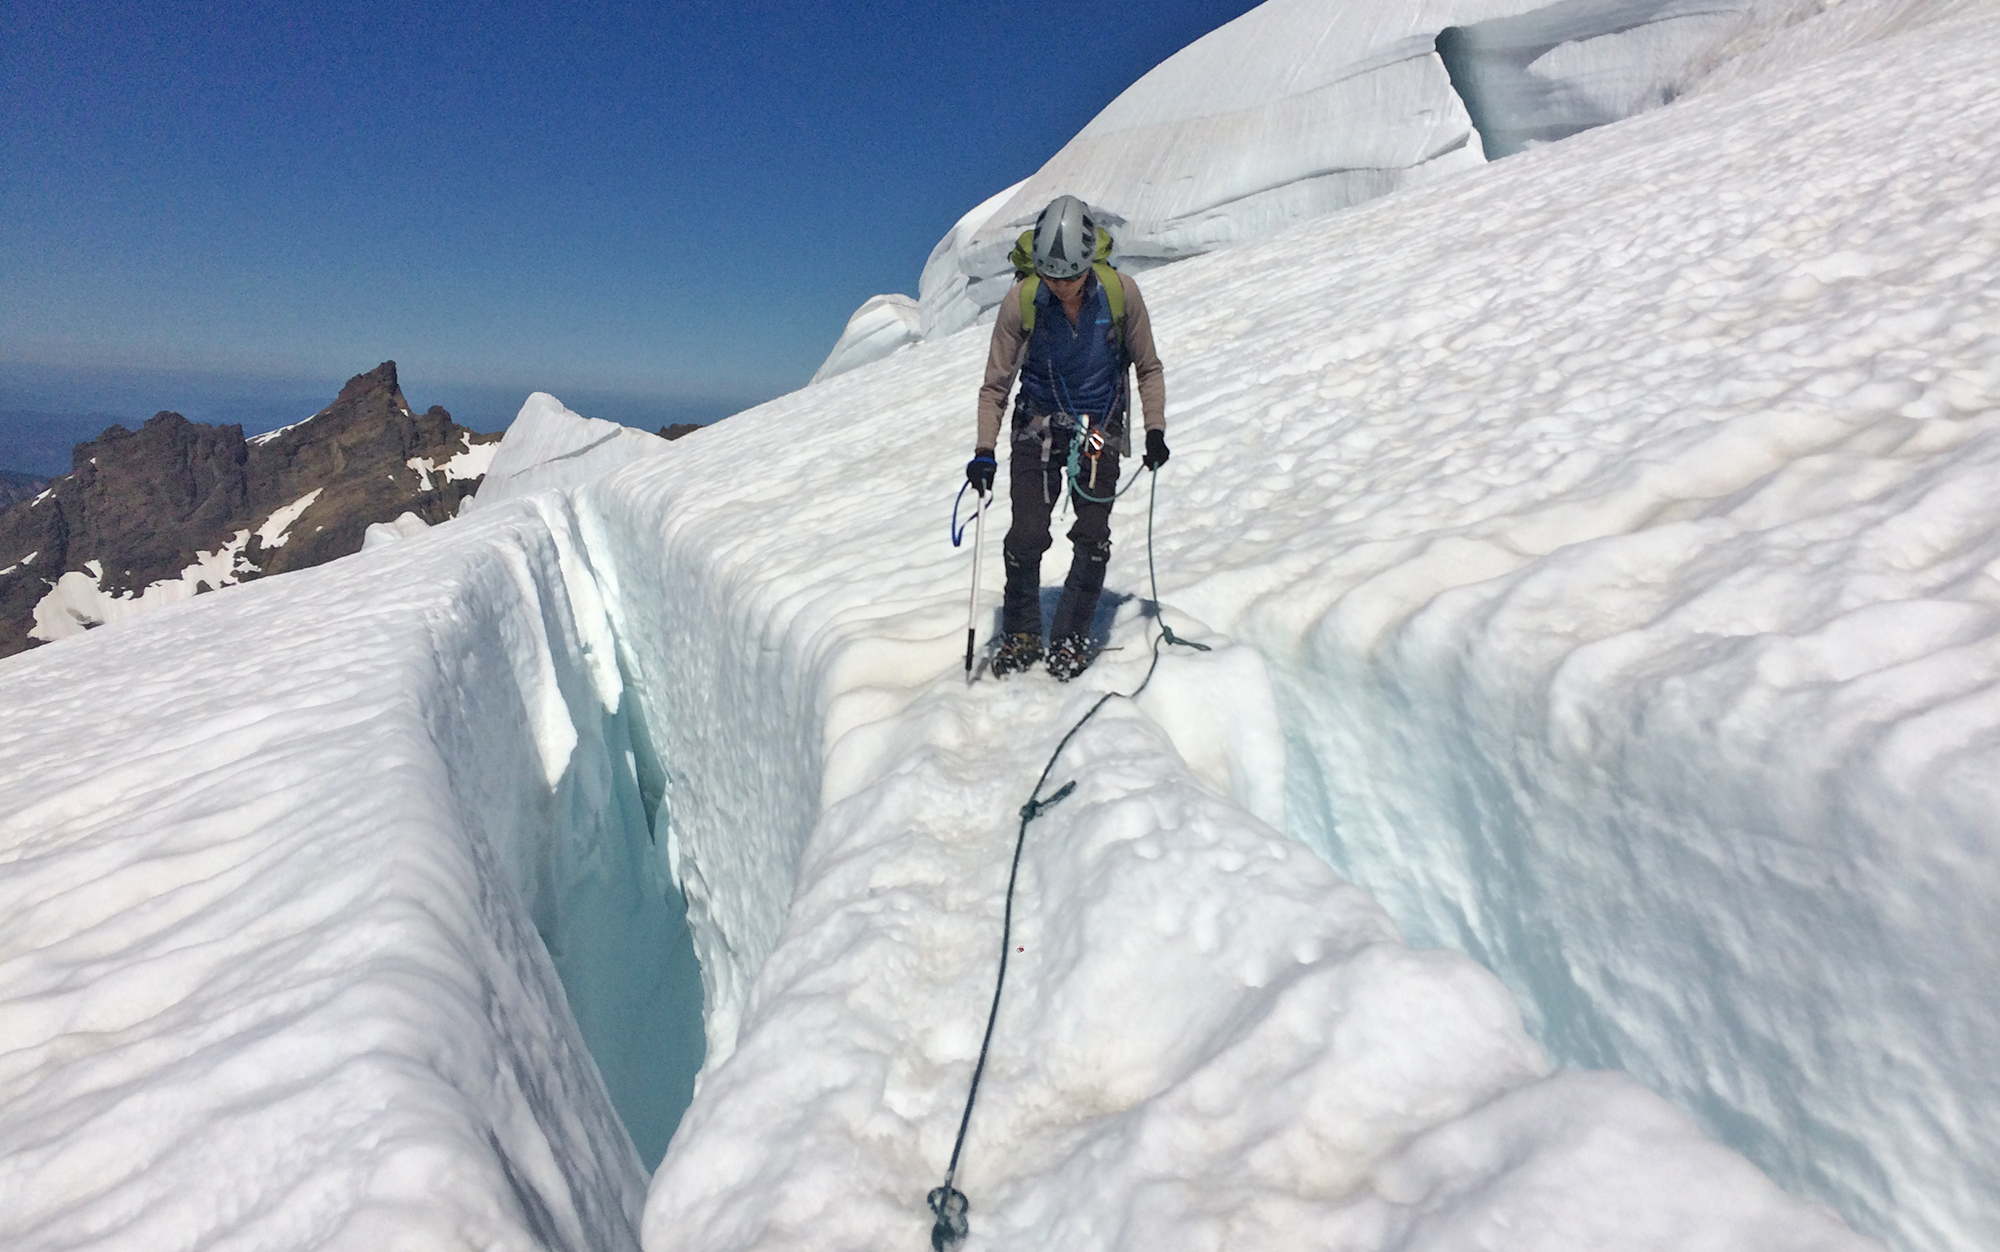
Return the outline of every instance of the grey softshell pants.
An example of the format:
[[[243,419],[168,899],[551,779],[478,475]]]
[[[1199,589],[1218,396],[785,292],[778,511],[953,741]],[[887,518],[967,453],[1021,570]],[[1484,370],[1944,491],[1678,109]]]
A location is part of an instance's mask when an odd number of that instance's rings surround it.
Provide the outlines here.
[[[1052,545],[1051,518],[1066,486],[1066,470],[1071,440],[1076,434],[1064,415],[1056,415],[1043,431],[1016,420],[1008,469],[1013,521],[1002,545],[1006,575],[1002,632],[1041,635],[1040,584],[1041,557]],[[1052,639],[1088,635],[1101,593],[1110,552],[1110,517],[1120,471],[1118,439],[1109,439],[1095,462],[1095,483],[1091,482],[1091,459],[1082,458],[1080,487],[1099,501],[1071,492],[1075,521],[1068,533],[1074,552],[1051,630]]]

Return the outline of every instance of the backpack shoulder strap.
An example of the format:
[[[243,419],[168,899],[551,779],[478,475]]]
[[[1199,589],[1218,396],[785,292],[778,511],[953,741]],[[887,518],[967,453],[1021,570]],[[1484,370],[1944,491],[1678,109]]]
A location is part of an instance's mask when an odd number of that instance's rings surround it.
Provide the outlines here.
[[[1009,255],[1009,259],[1018,277],[1028,277],[1035,273],[1032,257],[1034,231],[1031,229],[1020,233]]]
[[[1021,282],[1019,300],[1022,322],[1022,332],[1024,339],[1033,333],[1036,317],[1036,307],[1035,300],[1040,284],[1040,277],[1031,273]]]
[[[1125,293],[1122,281],[1117,271],[1108,262],[1098,261],[1092,265],[1100,284],[1104,288],[1113,321],[1117,327],[1122,341],[1124,329],[1125,303]]]

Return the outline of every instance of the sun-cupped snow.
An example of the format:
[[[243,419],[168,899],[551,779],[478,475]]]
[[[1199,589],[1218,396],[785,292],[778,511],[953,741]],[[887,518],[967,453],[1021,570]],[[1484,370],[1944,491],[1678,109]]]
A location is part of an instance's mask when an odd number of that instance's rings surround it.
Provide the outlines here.
[[[991,311],[1014,278],[1006,256],[1017,235],[1056,194],[1081,194],[1114,230],[1119,265],[1134,271],[1274,234],[1299,222],[1593,126],[1626,118],[1715,85],[1757,77],[1978,6],[1985,0],[1559,0],[1431,0],[1418,4],[1356,4],[1311,0],[1270,0],[1172,56],[1125,91],[1036,173],[975,207],[934,247],[919,280],[919,333],[948,334]],[[899,337],[855,337],[851,326],[827,361],[848,370],[903,346]]]
[[[1167,614],[1223,651],[1164,660],[1157,694],[1084,733],[1052,777],[1080,787],[1030,833],[1019,947],[961,1177],[986,1246],[1743,1246],[1846,1241],[1629,1080],[1545,1070],[1477,966],[1398,944],[1370,904],[1275,840],[1236,780],[1284,778],[1284,823],[1379,898],[1414,941],[1473,953],[1519,994],[1533,1032],[1563,1063],[1624,1068],[1787,1184],[1906,1249],[1989,1247],[2000,1235],[1994,1108],[2000,972],[1982,931],[1994,889],[2000,525],[1992,518],[2000,416],[1995,122],[2000,21],[1936,25],[1565,142],[1148,278],[1171,400],[1159,552]],[[860,1247],[900,1240],[948,1154],[988,997],[1012,824],[1043,757],[1097,689],[1137,682],[1147,629],[1127,600],[1082,691],[1024,678],[962,690],[954,672],[969,559],[940,541],[985,345],[979,331],[913,348],[736,419],[684,458],[625,469],[579,494],[674,782],[673,824],[709,987],[711,1066],[648,1202],[653,1248]],[[1120,505],[1113,589],[1145,594],[1139,507]],[[888,445],[936,477],[883,482],[871,457]],[[729,494],[700,488],[752,460],[771,470]],[[1211,668],[1251,651],[1264,678]],[[1425,1005],[1373,1016],[1374,991]]]
[[[485,454],[484,479],[477,492],[460,506],[461,514],[537,490],[578,484],[634,459],[660,454],[670,447],[669,441],[650,433],[602,420],[583,417],[568,410],[553,396],[538,391],[530,395],[498,444],[473,447],[453,458],[447,467],[462,458]]]
[[[618,1249],[635,1247],[646,1154],[656,1157],[679,1110],[662,1073],[678,1064],[646,1019],[700,1011],[672,998],[673,918],[665,913],[612,639],[569,513],[558,497],[493,505],[476,517],[367,554],[208,595],[2,664],[0,668],[0,1190],[0,1244],[12,1250],[206,1248]],[[628,1139],[612,1100],[637,1127]]]
[[[1171,461],[1156,481],[1161,613],[1212,653],[1171,650],[1141,701],[1110,703],[1050,772],[1076,789],[1029,828],[995,1045],[956,1181],[972,1199],[970,1248],[1843,1249],[1874,1246],[1835,1217],[1922,1252],[2000,1244],[1995,1108],[2000,972],[1985,917],[1999,885],[2000,569],[2000,156],[2000,17],[1987,10],[1442,180],[1145,279],[1169,380]],[[25,1248],[204,1246],[626,1247],[689,1249],[922,1247],[986,1020],[1017,815],[1050,751],[1101,690],[1133,688],[1150,660],[1145,492],[1119,504],[1102,656],[1077,684],[960,675],[968,554],[943,538],[986,346],[978,330],[919,344],[590,478],[621,437],[537,394],[499,453],[478,513],[322,567],[237,588],[0,664],[0,1184],[0,1242]],[[706,1072],[636,1218],[642,1138],[674,1120],[629,995],[665,986],[664,873],[684,887],[706,995]]]

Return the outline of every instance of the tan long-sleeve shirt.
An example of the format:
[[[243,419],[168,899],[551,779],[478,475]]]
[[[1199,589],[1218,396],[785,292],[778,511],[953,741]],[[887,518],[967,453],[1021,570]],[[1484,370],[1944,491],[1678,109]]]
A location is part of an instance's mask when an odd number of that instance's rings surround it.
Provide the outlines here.
[[[995,449],[1008,399],[1021,366],[1025,344],[1020,305],[1020,282],[1015,283],[1002,300],[993,331],[984,381],[979,392],[976,448]],[[1134,278],[1119,272],[1124,291],[1124,337],[1127,354],[1137,374],[1137,387],[1145,429],[1165,430],[1165,395],[1164,372],[1155,347],[1148,311]]]

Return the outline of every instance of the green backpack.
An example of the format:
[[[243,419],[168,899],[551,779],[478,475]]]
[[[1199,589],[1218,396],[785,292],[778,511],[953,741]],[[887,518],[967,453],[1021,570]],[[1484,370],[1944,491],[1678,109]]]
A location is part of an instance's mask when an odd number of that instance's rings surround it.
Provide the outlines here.
[[[1021,278],[1020,303],[1023,337],[1033,334],[1036,315],[1035,300],[1041,279],[1034,269],[1032,258],[1033,232],[1031,228],[1019,236],[1009,256],[1016,273]],[[1109,232],[1100,228],[1096,233],[1096,244],[1092,267],[1105,291],[1120,344],[1124,342],[1125,294],[1117,270],[1107,261],[1113,244]]]

